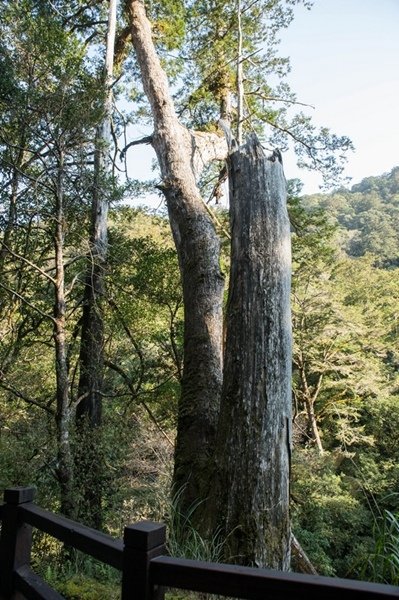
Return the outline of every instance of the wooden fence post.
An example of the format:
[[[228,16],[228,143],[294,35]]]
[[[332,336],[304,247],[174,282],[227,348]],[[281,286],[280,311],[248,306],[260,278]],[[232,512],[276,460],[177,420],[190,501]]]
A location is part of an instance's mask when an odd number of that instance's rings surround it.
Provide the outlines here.
[[[143,521],[129,526],[124,529],[124,547],[122,577],[122,600],[152,600],[152,593],[151,584],[149,576],[150,572],[150,560],[158,556],[167,554],[165,545],[166,537],[166,526],[149,521]],[[157,589],[157,600],[163,599],[163,590]]]
[[[34,497],[34,488],[30,487],[15,487],[4,490],[4,500],[2,524],[0,542],[0,591],[5,597],[9,597],[14,591],[14,576],[15,570],[25,565],[29,566],[30,561],[32,538],[32,527],[20,521],[18,514],[18,509],[19,505],[32,502]]]

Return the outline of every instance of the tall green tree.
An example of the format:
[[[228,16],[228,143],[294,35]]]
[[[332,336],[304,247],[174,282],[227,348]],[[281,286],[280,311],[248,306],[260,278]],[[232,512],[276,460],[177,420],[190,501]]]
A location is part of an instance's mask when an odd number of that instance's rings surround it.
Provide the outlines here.
[[[326,434],[329,450],[336,444],[349,447],[361,433],[356,424],[361,411],[362,400],[381,389],[383,376],[376,356],[377,348],[367,351],[363,339],[366,335],[371,343],[370,323],[347,294],[348,269],[363,270],[358,263],[353,263],[340,256],[338,250],[338,228],[330,224],[326,212],[321,209],[306,210],[298,199],[292,198],[290,202],[290,213],[293,226],[293,293],[292,300],[294,339],[294,350],[293,354],[294,372],[295,421],[298,434],[306,444],[315,445],[321,455],[324,451],[323,438]],[[354,298],[360,292],[353,277],[348,277],[352,282]],[[369,265],[364,276],[368,279],[374,277]],[[363,374],[367,364],[368,375]]]
[[[55,473],[60,487],[61,509],[68,516],[74,515],[76,508],[73,483],[74,471],[70,434],[73,421],[74,407],[70,374],[71,342],[70,314],[67,302],[74,295],[77,276],[73,277],[68,266],[78,262],[83,240],[78,234],[76,220],[72,223],[71,214],[80,215],[81,223],[85,223],[85,186],[90,160],[90,143],[97,112],[93,94],[93,79],[84,62],[85,47],[76,35],[65,29],[59,13],[52,13],[45,5],[27,2],[20,5],[8,3],[3,7],[4,53],[10,62],[14,55],[13,68],[14,85],[19,93],[19,101],[5,113],[1,126],[4,164],[17,148],[22,158],[11,167],[18,176],[17,186],[14,177],[5,185],[6,190],[11,188],[10,207],[15,204],[17,210],[9,210],[3,238],[3,254],[7,259],[9,285],[2,283],[2,288],[17,301],[22,323],[26,320],[22,315],[27,308],[40,316],[52,329],[54,357],[54,408],[38,401],[37,406],[54,413],[57,445],[57,462]],[[23,124],[24,138],[15,139],[18,122]],[[36,289],[27,284],[26,274],[40,282]],[[17,271],[10,269],[10,259],[21,265]],[[15,395],[23,398],[25,394],[16,387]],[[18,234],[11,239],[10,230],[17,230]],[[14,246],[18,237],[22,245]],[[75,109],[77,104],[80,108],[79,116]]]
[[[196,136],[183,127],[178,120],[168,86],[166,75],[157,56],[144,6],[141,2],[132,2],[128,4],[132,35],[132,39],[141,68],[143,84],[152,107],[155,128],[154,141],[164,183],[164,192],[167,199],[169,217],[178,255],[182,281],[185,312],[184,359],[175,468],[175,488],[185,488],[185,507],[205,495],[204,485],[207,468],[207,461],[214,443],[222,379],[222,307],[223,277],[220,270],[220,244],[211,218],[202,201],[196,182],[196,176],[200,171],[198,162],[202,162],[207,141],[210,136]],[[215,143],[225,151],[224,141],[215,139]],[[193,163],[197,166],[193,172]]]

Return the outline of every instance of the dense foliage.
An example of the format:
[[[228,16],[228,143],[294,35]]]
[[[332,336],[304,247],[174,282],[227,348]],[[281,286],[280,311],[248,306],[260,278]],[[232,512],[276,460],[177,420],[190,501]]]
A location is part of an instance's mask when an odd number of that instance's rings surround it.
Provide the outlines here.
[[[356,257],[364,256],[368,253],[374,255],[379,265],[387,267],[398,267],[399,229],[399,168],[395,167],[391,172],[378,177],[367,177],[358,184],[352,186],[350,190],[342,188],[325,195],[314,195],[306,198],[305,203],[307,207],[318,206],[324,209],[340,227],[342,234],[340,244],[342,248],[349,256]]]
[[[350,190],[342,190],[326,195],[316,195],[293,201],[291,206],[294,258],[293,319],[295,341],[294,354],[294,397],[295,407],[294,428],[295,444],[292,493],[294,521],[298,535],[315,563],[324,572],[342,575],[372,572],[364,568],[365,557],[373,554],[373,531],[378,536],[387,511],[396,516],[399,510],[396,423],[399,414],[397,309],[399,289],[395,265],[397,253],[387,257],[385,245],[370,246],[368,217],[374,209],[368,209],[371,190],[382,222],[392,222],[389,216],[395,202],[397,167],[389,174],[364,180]],[[361,256],[353,255],[348,241],[353,223],[357,224],[356,236],[365,249]],[[373,576],[384,580],[381,570]],[[356,217],[362,211],[363,220]]]

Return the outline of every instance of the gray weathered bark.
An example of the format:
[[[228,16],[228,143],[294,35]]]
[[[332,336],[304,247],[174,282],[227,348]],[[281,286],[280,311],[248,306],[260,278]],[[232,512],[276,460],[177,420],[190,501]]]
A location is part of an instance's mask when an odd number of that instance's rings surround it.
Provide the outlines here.
[[[289,484],[291,433],[291,348],[292,344],[290,306],[291,257],[290,246],[290,229],[286,205],[286,185],[282,167],[276,154],[267,159],[257,138],[252,136],[248,142],[230,155],[229,166],[232,247],[230,284],[227,314],[227,332],[223,388],[217,442],[215,483],[209,507],[222,524],[224,534],[228,536],[229,554],[234,562],[287,570],[290,565]]]
[[[151,105],[154,124],[153,145],[158,157],[171,226],[177,251],[182,280],[185,316],[184,341],[184,361],[179,408],[175,457],[174,490],[179,493],[183,511],[207,494],[206,484],[208,479],[207,467],[209,455],[213,451],[219,407],[222,378],[222,298],[224,282],[219,263],[220,243],[212,221],[200,196],[196,181],[201,166],[226,146],[223,140],[204,134],[192,134],[180,124],[177,118],[165,74],[161,66],[152,41],[150,25],[145,13],[144,4],[139,0],[130,0],[129,12],[133,43],[141,72],[144,89]]]

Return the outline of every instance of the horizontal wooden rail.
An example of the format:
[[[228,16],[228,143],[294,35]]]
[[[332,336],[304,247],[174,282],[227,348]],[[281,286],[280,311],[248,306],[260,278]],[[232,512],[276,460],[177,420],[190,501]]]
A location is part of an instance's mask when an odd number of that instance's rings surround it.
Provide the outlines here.
[[[75,522],[65,517],[50,512],[41,508],[34,504],[22,504],[19,509],[20,518],[26,523],[54,537],[70,546],[87,554],[106,564],[121,570],[122,568],[123,546],[123,541],[114,539],[110,536]]]
[[[0,511],[1,522],[0,553],[0,598],[20,598],[26,600],[63,600],[62,596],[31,570],[32,529],[35,528],[50,535],[71,547],[79,550],[107,564],[116,568],[122,572],[121,600],[130,600],[134,597],[140,600],[150,600],[149,571],[149,565],[152,558],[166,553],[165,545],[166,527],[161,524],[145,521],[125,527],[123,541],[119,540],[73,521],[63,516],[52,513],[33,504],[34,488],[8,488],[4,493],[5,502]]]
[[[150,582],[154,585],[177,588],[250,600],[386,600],[399,598],[399,588],[394,586],[350,580],[283,572],[232,565],[212,563],[160,556],[150,561]]]
[[[15,583],[16,589],[20,591],[25,597],[31,600],[64,600],[63,596],[62,596],[47,584],[42,578],[37,575],[27,566],[23,566],[15,571]]]
[[[4,494],[5,504],[0,506],[0,517],[2,521],[0,544],[0,596],[6,598],[20,597],[29,600],[63,600],[62,596],[30,569],[32,537],[32,527],[45,532],[70,546],[122,571],[121,600],[163,600],[163,589],[169,587],[251,600],[399,600],[399,587],[366,582],[281,572],[269,570],[167,557],[165,543],[166,527],[146,520],[125,528],[123,542],[112,537],[36,506],[33,502],[34,488],[10,488]]]

